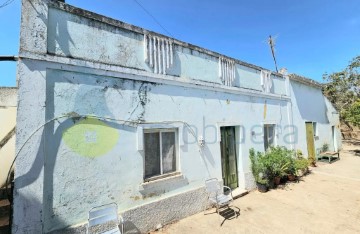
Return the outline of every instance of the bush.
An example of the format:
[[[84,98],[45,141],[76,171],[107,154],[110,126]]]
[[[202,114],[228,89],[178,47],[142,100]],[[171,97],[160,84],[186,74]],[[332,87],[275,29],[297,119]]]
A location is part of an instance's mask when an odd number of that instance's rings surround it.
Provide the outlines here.
[[[284,175],[290,174],[294,174],[295,172],[293,165],[293,159],[294,151],[290,150],[289,150],[284,147],[276,146],[278,147],[272,147],[265,153],[265,157],[268,158],[268,162],[267,167],[269,171],[269,174],[271,174],[272,178],[286,176]]]
[[[264,164],[264,155],[259,152],[256,153],[254,149],[252,147],[249,152],[250,162],[251,160],[251,170],[256,182],[260,184],[267,185],[269,184],[269,181],[267,177],[266,168]]]
[[[274,180],[275,177],[281,177],[290,174],[295,175],[296,172],[295,161],[294,157],[295,153],[293,150],[289,150],[284,147],[277,146],[279,147],[272,147],[264,153],[259,152],[255,152],[255,149],[250,149],[250,156],[251,166],[252,172],[257,183],[264,184],[268,185],[270,181]]]
[[[307,159],[303,158],[298,158],[294,160],[296,161],[295,162],[294,164],[296,172],[298,170],[302,170],[302,171],[307,169],[309,165],[309,163]]]

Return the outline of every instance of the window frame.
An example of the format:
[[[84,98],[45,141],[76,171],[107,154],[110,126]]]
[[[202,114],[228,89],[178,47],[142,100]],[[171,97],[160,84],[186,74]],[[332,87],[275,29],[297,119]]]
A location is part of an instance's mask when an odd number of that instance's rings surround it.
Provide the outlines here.
[[[179,160],[179,140],[178,136],[179,132],[178,128],[173,128],[169,127],[171,128],[147,128],[143,129],[143,141],[144,147],[143,151],[144,153],[143,174],[143,179],[146,183],[147,182],[171,176],[178,175],[180,174],[179,169],[180,169]],[[149,177],[145,177],[146,164],[145,162],[146,158],[145,141],[145,134],[148,133],[159,133],[160,155],[157,156],[160,157],[160,174],[151,176]],[[162,146],[162,133],[164,133],[165,132],[173,132],[175,135],[175,162],[176,166],[175,167],[175,171],[167,172],[168,173],[163,173],[163,167]]]
[[[318,126],[317,122],[312,121],[314,122],[312,122],[313,129],[313,133],[314,137],[318,137]]]
[[[278,145],[277,144],[276,139],[276,124],[272,123],[264,123],[263,126],[263,133],[264,147],[264,151],[266,151],[269,147],[274,146]],[[273,141],[272,139],[273,144],[271,145],[269,145],[269,141],[268,141],[269,137],[269,130],[268,132],[269,127],[272,127],[273,129]],[[265,132],[265,128],[267,128],[267,136],[266,140],[268,143],[267,144],[268,147],[266,149],[265,144],[265,139],[266,135]]]

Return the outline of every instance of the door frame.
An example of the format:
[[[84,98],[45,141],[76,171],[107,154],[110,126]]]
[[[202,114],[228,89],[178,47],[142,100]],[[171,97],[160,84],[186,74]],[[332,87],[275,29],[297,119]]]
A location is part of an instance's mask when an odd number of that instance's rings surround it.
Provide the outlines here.
[[[305,130],[306,142],[308,154],[308,158],[312,158],[311,157],[315,160],[316,160],[316,150],[315,141],[314,132],[313,121],[305,121]],[[311,125],[312,133],[309,137],[308,134],[307,125]],[[312,146],[308,144],[311,143],[308,141],[312,140],[313,151],[309,150],[309,148]],[[310,155],[312,151],[313,155]]]
[[[336,153],[338,150],[338,144],[337,140],[336,127],[337,126],[333,125],[331,126],[332,132],[332,138],[334,150]]]
[[[224,147],[229,146],[227,147],[231,148],[229,142],[225,143],[221,139],[220,143],[221,157],[221,170],[222,174],[223,184],[233,189],[235,189],[239,187],[239,179],[238,162],[237,149],[236,151],[237,146],[236,135],[236,127],[234,126],[225,126],[220,128],[221,136],[225,135],[225,139],[229,139],[232,138],[233,144],[233,154],[229,154]],[[231,179],[229,181],[225,179],[234,175],[230,169],[230,165],[236,166],[235,167],[236,186]],[[235,156],[234,164],[230,163],[230,155]],[[233,137],[229,137],[228,132],[232,132],[231,135]],[[223,160],[225,160],[225,163],[223,163]]]
[[[244,180],[245,176],[243,168],[244,163],[246,164],[244,161],[242,151],[242,146],[244,142],[245,138],[244,134],[245,134],[242,123],[237,121],[231,121],[227,122],[218,122],[216,123],[217,127],[217,140],[220,154],[221,152],[221,128],[224,127],[235,127],[236,152],[237,170],[238,184],[238,188],[242,188],[245,187],[245,182]],[[221,177],[219,178],[222,178],[222,167],[221,163],[220,163],[221,173]],[[220,162],[221,162],[221,155],[220,156]]]

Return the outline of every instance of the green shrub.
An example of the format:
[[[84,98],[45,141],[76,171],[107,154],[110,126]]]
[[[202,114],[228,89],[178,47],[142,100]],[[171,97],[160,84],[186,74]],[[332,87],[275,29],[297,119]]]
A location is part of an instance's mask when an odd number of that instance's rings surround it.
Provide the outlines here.
[[[278,147],[272,147],[265,152],[266,153],[257,152],[253,149],[250,150],[250,156],[251,166],[252,172],[255,178],[256,182],[263,184],[267,184],[276,177],[281,177],[290,174],[295,175],[296,173],[295,158],[293,157],[297,154],[292,150],[289,150],[284,147],[276,146]]]
[[[324,152],[328,151],[329,149],[329,144],[328,143],[324,143],[321,148],[321,151]]]
[[[272,147],[265,153],[265,157],[267,157],[269,162],[267,165],[268,170],[269,170],[272,177],[281,177],[288,174],[295,174],[293,154],[294,156],[294,151],[290,150],[289,150],[284,147],[276,146],[278,147]]]
[[[263,154],[259,152],[254,152],[256,151],[252,148],[249,152],[249,155],[251,163],[251,170],[256,182],[260,184],[267,185],[269,184],[269,182],[266,171],[266,168],[264,164],[264,156]]]
[[[296,158],[294,164],[296,172],[298,170],[303,170],[307,169],[309,165],[309,161],[307,159],[303,158]]]

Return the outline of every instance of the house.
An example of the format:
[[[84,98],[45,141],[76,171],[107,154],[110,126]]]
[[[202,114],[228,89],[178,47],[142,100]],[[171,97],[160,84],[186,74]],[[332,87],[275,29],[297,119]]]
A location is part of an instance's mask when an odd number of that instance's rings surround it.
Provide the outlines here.
[[[18,69],[19,88],[17,124],[17,148],[19,155],[16,161],[13,233],[63,232],[66,228],[70,233],[83,230],[88,212],[92,207],[113,202],[117,203],[119,211],[127,222],[126,226],[142,232],[148,231],[162,225],[202,211],[206,203],[204,183],[206,179],[215,177],[237,190],[254,189],[254,182],[249,166],[248,152],[251,147],[261,151],[273,145],[281,145],[294,149],[301,149],[307,156],[306,125],[313,139],[310,151],[326,143],[340,146],[337,114],[321,93],[321,85],[309,79],[278,73],[150,31],[71,6],[63,2],[48,0],[23,0]]]
[[[17,87],[0,87],[0,163],[1,167],[0,174],[0,188],[4,186],[10,168],[15,156],[15,134],[16,120],[17,98]]]

